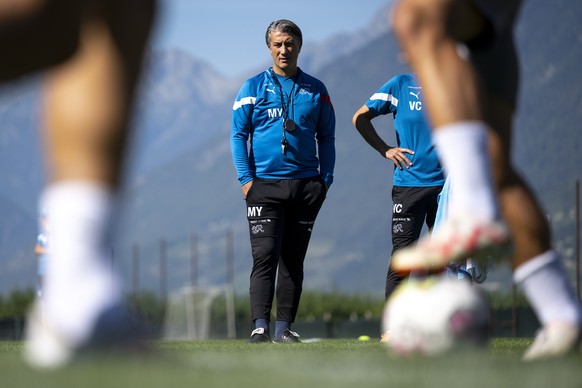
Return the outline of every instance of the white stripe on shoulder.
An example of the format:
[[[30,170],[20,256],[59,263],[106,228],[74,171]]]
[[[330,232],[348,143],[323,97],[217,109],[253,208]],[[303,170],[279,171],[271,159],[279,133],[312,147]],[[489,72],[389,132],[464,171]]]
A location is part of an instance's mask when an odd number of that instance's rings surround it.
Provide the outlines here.
[[[234,110],[236,110],[242,107],[242,106],[251,104],[254,105],[256,100],[256,97],[246,97],[234,102],[233,109]]]
[[[370,100],[381,100],[389,102],[395,106],[398,106],[398,99],[393,96],[393,95],[385,93],[376,93],[370,97]]]

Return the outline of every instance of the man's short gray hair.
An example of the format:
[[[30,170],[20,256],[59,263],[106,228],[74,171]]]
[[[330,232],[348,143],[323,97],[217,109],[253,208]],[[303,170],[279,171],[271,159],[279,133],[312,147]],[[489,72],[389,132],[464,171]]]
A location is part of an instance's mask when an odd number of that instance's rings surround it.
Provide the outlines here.
[[[280,32],[287,33],[293,36],[299,40],[299,47],[303,46],[302,45],[302,33],[299,27],[293,22],[289,20],[285,19],[280,19],[272,22],[268,27],[265,36],[266,43],[269,47],[270,40],[270,36],[272,32]]]

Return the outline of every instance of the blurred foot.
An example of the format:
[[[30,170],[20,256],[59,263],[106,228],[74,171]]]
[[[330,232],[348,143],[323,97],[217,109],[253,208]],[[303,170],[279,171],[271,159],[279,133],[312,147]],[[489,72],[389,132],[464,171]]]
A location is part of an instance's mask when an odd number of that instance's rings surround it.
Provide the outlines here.
[[[25,339],[24,358],[31,366],[39,368],[55,368],[60,367],[70,362],[75,351],[75,347],[66,337],[50,327],[45,321],[42,314],[40,304],[36,304],[28,315],[26,322],[25,335]]]
[[[559,323],[545,325],[538,333],[532,345],[528,348],[524,354],[523,359],[527,361],[555,358],[569,354],[580,349],[582,337],[582,329],[578,326],[570,324]]]
[[[492,221],[486,222],[473,220],[469,218],[453,218],[448,220],[430,236],[426,236],[415,246],[398,250],[392,258],[391,266],[397,271],[406,272],[424,269],[435,270],[444,269],[452,261],[456,262],[470,258],[476,260],[481,260],[493,259],[497,262],[505,260],[511,255],[512,247],[510,236],[507,226],[502,221]]]
[[[41,369],[52,369],[62,367],[68,364],[80,353],[91,352],[112,354],[119,351],[125,353],[142,353],[148,349],[144,341],[144,331],[132,312],[125,306],[117,305],[103,311],[96,321],[90,337],[81,343],[75,343],[64,333],[55,328],[41,312],[38,303],[30,312],[26,321],[24,359],[33,367]]]

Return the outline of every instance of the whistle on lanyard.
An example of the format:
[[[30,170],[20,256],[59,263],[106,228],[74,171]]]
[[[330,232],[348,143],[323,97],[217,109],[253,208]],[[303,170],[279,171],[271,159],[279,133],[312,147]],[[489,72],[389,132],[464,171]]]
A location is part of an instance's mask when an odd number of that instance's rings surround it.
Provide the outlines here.
[[[282,153],[285,154],[286,154],[286,150],[289,144],[286,138],[283,138],[281,141],[281,145]]]

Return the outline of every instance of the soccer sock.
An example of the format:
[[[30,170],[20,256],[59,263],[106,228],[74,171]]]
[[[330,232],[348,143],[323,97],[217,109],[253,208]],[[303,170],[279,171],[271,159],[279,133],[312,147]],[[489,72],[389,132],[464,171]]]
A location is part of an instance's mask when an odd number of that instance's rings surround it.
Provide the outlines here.
[[[281,338],[285,330],[291,329],[290,328],[290,322],[288,321],[278,320],[276,321],[275,330],[275,338]]]
[[[479,218],[489,220],[499,217],[500,213],[494,188],[490,161],[488,153],[487,127],[485,123],[480,121],[464,121],[448,124],[440,127],[433,131],[433,139],[442,164],[453,185],[453,189],[449,206],[449,215],[463,216],[467,213]]]
[[[264,328],[266,333],[270,333],[270,327],[269,329],[270,324],[269,320],[268,320],[264,318],[260,318],[255,320],[255,328]]]
[[[550,250],[534,258],[515,269],[513,277],[515,282],[521,285],[530,304],[542,325],[554,322],[570,323],[578,325],[582,324],[582,308],[561,264],[559,255],[555,250]]]
[[[41,208],[46,209],[51,230],[44,288],[44,317],[50,326],[74,345],[79,345],[87,340],[100,313],[120,300],[120,290],[118,282],[111,272],[110,223],[113,204],[113,194],[105,187],[90,182],[76,181],[52,183],[45,189],[41,198]]]

